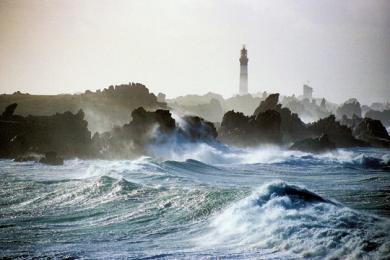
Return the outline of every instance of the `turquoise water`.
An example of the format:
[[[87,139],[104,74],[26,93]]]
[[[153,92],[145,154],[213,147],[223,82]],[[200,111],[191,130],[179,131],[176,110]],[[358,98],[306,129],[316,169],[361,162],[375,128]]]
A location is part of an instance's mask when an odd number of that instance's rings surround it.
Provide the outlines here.
[[[7,160],[0,161],[0,257],[41,258],[133,258],[137,259],[172,258],[212,258],[216,257],[240,259],[277,258],[349,258],[385,259],[390,257],[390,167],[388,150],[370,149],[351,149],[320,155],[293,152],[273,147],[263,147],[255,149],[234,149],[227,147],[202,144],[192,145],[173,150],[162,147],[155,148],[153,158],[145,157],[133,161],[69,160],[62,166],[47,166],[33,162],[17,163]]]

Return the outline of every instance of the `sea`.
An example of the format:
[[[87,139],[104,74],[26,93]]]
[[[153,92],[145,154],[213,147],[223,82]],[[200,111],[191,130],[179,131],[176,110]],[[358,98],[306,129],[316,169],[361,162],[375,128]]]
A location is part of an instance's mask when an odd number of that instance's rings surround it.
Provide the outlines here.
[[[41,259],[307,259],[390,259],[390,150],[370,148],[339,149],[333,152],[316,155],[270,146],[243,149],[203,143],[194,143],[172,148],[160,146],[153,148],[153,155],[132,160],[66,160],[63,166],[50,166],[32,162],[14,162],[10,160],[0,160],[0,258]]]

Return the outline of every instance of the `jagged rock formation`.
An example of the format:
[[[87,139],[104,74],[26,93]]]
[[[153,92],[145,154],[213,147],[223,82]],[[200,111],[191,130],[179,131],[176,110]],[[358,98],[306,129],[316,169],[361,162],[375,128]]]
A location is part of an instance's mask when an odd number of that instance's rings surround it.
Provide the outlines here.
[[[111,86],[102,90],[92,91],[88,90],[84,93],[72,95],[68,94],[54,95],[50,96],[44,95],[33,95],[18,93],[11,95],[0,95],[0,111],[3,111],[10,103],[18,103],[18,114],[25,116],[29,115],[44,116],[48,116],[57,113],[64,113],[68,111],[75,113],[80,109],[84,110],[86,120],[88,121],[89,129],[93,132],[99,131],[100,132],[109,131],[115,125],[122,125],[130,121],[131,111],[141,106],[147,109],[163,109],[167,108],[166,103],[158,101],[156,96],[147,89],[144,85],[137,83],[131,83]]]
[[[355,116],[360,117],[362,116],[361,107],[361,106],[358,100],[353,98],[348,100],[337,109],[336,114],[337,118],[340,119],[345,115],[346,116],[349,118],[352,118],[355,114]]]
[[[282,105],[278,104],[279,100],[279,93],[275,93],[277,94],[271,94],[263,101],[260,104],[256,109],[254,112],[255,117],[257,114],[270,110],[280,111]]]
[[[2,117],[5,119],[12,117],[17,106],[17,103],[14,103],[6,107],[4,112],[2,113]]]
[[[205,141],[209,140],[213,140],[217,138],[218,134],[216,129],[213,123],[207,121],[197,116],[184,116],[183,119],[185,123],[185,126],[179,128],[180,133],[184,135],[184,137],[194,142],[201,140]]]
[[[307,128],[310,133],[315,136],[319,136],[326,133],[330,140],[338,147],[347,147],[364,146],[369,145],[365,142],[357,139],[352,135],[352,131],[349,127],[342,125],[338,122],[337,122],[335,117],[336,116],[332,115],[326,118],[321,119],[314,123],[308,124]]]
[[[134,110],[131,115],[133,120],[122,127],[115,127],[112,131],[101,134],[95,134],[92,139],[92,146],[103,158],[129,158],[141,155],[149,155],[149,148],[153,145],[162,145],[170,143],[173,140],[183,142],[203,142],[214,141],[217,136],[217,132],[213,124],[201,118],[194,116],[187,116],[182,118],[182,125],[178,124],[172,116],[169,110],[147,111],[141,107]]]
[[[260,103],[259,107],[255,110],[254,114],[255,116],[259,113],[264,112],[268,110],[276,111],[280,114],[281,122],[281,129],[283,136],[284,142],[292,142],[301,139],[307,135],[307,130],[305,125],[300,119],[297,114],[291,112],[288,108],[283,107],[279,103],[279,95],[278,93],[272,94],[268,96],[265,100]]]
[[[0,117],[0,157],[14,158],[20,155],[32,153],[42,154],[48,151],[56,151],[63,156],[72,157],[72,156],[83,157],[89,153],[90,133],[87,127],[88,123],[84,119],[84,113],[81,109],[76,115],[69,112],[61,114],[58,113],[51,116],[30,116],[24,117],[13,114],[17,106],[15,103],[6,108],[4,113]]]
[[[365,115],[365,117],[371,118],[373,119],[380,120],[384,126],[389,127],[390,125],[390,109],[387,110],[379,111],[373,110],[369,110]]]
[[[39,161],[41,163],[51,165],[63,165],[64,163],[64,159],[60,157],[58,157],[56,152],[52,151],[45,153],[45,157],[41,158]]]
[[[364,118],[354,129],[353,133],[357,138],[377,147],[390,147],[390,137],[386,129],[379,120],[375,120],[370,118]]]
[[[342,119],[339,121],[341,125],[344,125],[352,129],[352,130],[360,124],[360,123],[363,119],[355,115],[352,116],[352,118],[349,118],[345,115],[343,115]]]
[[[240,146],[253,146],[263,143],[281,144],[282,139],[282,135],[280,130],[281,122],[280,114],[277,112],[272,110],[268,110],[253,116],[249,117],[240,112],[230,111],[224,115],[218,135],[220,140],[225,143]]]
[[[331,141],[329,140],[328,136],[325,134],[317,138],[307,138],[303,140],[294,143],[290,148],[290,150],[297,150],[305,152],[316,153],[320,153],[332,151],[332,150],[336,149],[336,145]]]
[[[385,134],[386,130],[379,122],[375,122],[367,119],[363,120],[354,115],[351,120],[345,116],[341,122],[337,122],[335,116],[331,115],[327,117],[306,125],[300,119],[297,114],[292,113],[288,108],[284,108],[278,103],[279,94],[270,94],[259,106],[255,111],[254,116],[248,117],[241,113],[230,111],[224,115],[219,132],[219,139],[223,142],[230,144],[244,146],[251,146],[263,143],[282,143],[287,144],[295,141],[293,148],[309,150],[312,145],[314,150],[321,151],[320,146],[324,145],[323,150],[335,147],[378,146],[383,147],[387,147],[387,138]],[[323,135],[321,139],[312,139]]]
[[[121,127],[115,127],[110,131],[101,134],[95,133],[91,140],[91,134],[87,128],[88,124],[84,118],[84,113],[81,109],[76,115],[70,112],[60,113],[50,116],[29,116],[25,117],[13,114],[17,104],[11,104],[0,117],[0,158],[14,158],[18,161],[32,160],[57,166],[63,162],[62,156],[67,158],[71,157],[92,158],[130,158],[141,155],[148,155],[150,145],[160,145],[168,143],[174,139],[187,142],[216,142],[217,132],[213,124],[197,116],[187,116],[182,118],[179,125],[172,116],[169,110],[158,109],[152,112],[146,110],[142,107],[136,109],[131,113],[132,120]],[[47,154],[39,160],[41,154]]]

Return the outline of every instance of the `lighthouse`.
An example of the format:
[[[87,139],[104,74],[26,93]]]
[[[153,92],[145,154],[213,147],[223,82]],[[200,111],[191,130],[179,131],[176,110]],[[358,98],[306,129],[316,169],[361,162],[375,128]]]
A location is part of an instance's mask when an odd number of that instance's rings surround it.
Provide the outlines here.
[[[239,60],[240,62],[240,76],[239,89],[239,93],[240,95],[244,95],[248,94],[248,69],[247,71],[248,65],[247,50],[244,45],[242,49],[241,50],[241,55]]]

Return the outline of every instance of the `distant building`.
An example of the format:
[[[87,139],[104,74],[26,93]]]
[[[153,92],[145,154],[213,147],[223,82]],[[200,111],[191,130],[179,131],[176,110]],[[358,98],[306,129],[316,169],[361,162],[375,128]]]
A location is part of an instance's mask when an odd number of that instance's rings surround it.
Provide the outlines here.
[[[247,50],[244,45],[241,51],[241,55],[239,60],[240,62],[240,74],[239,93],[240,95],[244,95],[248,94],[248,71],[247,69],[248,65]]]
[[[160,102],[166,102],[166,95],[165,94],[160,92],[159,94],[158,92],[157,101]]]
[[[303,86],[303,96],[306,100],[306,98],[310,100],[312,100],[312,98],[313,88],[305,84]]]

